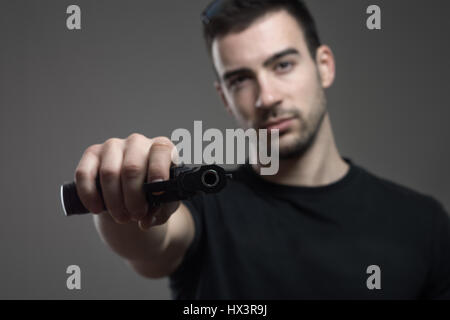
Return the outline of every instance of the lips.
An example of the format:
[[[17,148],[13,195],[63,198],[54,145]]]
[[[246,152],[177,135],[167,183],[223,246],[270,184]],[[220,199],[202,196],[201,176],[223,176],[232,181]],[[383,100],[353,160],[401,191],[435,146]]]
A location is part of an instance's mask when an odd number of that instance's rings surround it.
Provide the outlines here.
[[[286,130],[291,124],[294,118],[292,117],[288,117],[290,118],[276,119],[272,120],[263,124],[260,128],[270,130],[277,129],[280,131]]]

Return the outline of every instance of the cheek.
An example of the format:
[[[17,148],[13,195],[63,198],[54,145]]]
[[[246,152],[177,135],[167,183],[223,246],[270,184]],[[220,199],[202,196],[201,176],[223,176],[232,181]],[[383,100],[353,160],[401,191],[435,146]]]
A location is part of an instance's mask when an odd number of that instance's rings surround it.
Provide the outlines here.
[[[291,94],[291,99],[293,99],[294,106],[302,110],[302,112],[305,116],[309,114],[314,106],[317,95],[318,90],[320,90],[319,83],[317,78],[317,74],[315,69],[310,69],[306,70],[300,70],[292,75],[293,78],[290,79],[288,87]]]
[[[255,95],[254,91],[250,86],[233,95],[230,93],[230,101],[232,106],[233,112],[247,122],[253,120],[255,112],[255,106],[254,108],[255,100]]]
[[[235,119],[239,124],[242,127],[251,127],[252,125],[254,115],[253,114],[252,110],[244,105],[238,104],[234,101],[233,101],[228,100],[232,103],[230,103],[230,108]]]

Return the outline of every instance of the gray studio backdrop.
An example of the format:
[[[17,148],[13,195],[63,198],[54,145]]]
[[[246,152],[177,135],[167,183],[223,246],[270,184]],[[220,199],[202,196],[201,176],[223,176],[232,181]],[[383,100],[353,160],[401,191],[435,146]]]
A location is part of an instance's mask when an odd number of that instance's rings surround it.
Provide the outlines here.
[[[222,106],[212,84],[213,75],[201,35],[199,14],[208,1],[64,1],[0,1],[0,128],[1,132],[0,183],[0,298],[49,299],[117,299],[170,299],[167,279],[149,280],[140,277],[102,243],[95,230],[90,216],[63,217],[58,189],[62,182],[73,180],[74,170],[85,148],[113,137],[125,138],[134,131],[148,136],[169,135],[176,128],[193,129],[193,120],[203,120],[203,128],[234,128],[235,124]],[[449,102],[450,51],[447,33],[450,29],[449,2],[444,0],[422,1],[309,0],[308,4],[316,18],[323,41],[333,48],[337,62],[337,77],[334,86],[327,91],[332,122],[340,152],[374,173],[435,197],[450,209]],[[75,3],[81,7],[81,30],[69,31],[66,26],[66,7]],[[372,4],[380,5],[382,30],[371,31],[366,28],[366,8]],[[73,263],[81,268],[81,290],[68,290],[66,268]]]

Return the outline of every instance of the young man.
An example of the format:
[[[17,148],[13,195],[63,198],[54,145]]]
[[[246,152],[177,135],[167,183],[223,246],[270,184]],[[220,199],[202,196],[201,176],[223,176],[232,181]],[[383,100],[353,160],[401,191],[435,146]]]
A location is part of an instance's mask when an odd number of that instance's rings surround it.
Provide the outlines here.
[[[125,258],[138,273],[151,278],[169,276],[173,297],[180,299],[385,299],[450,298],[450,220],[440,203],[430,197],[376,176],[340,155],[335,144],[324,92],[334,81],[334,58],[330,48],[321,44],[312,18],[302,2],[295,0],[222,0],[210,5],[203,16],[205,37],[217,77],[216,88],[226,107],[243,128],[279,129],[280,164],[278,173],[271,176],[258,175],[259,165],[244,165],[236,171],[234,180],[219,194],[196,197],[182,203],[175,202],[155,208],[148,208],[141,190],[142,182],[168,179],[173,145],[169,139],[162,137],[150,139],[136,133],[125,139],[110,139],[103,144],[89,147],[81,159],[76,171],[77,190],[86,208],[95,213],[94,220],[100,235],[113,250]],[[107,213],[95,188],[95,177],[99,172]]]

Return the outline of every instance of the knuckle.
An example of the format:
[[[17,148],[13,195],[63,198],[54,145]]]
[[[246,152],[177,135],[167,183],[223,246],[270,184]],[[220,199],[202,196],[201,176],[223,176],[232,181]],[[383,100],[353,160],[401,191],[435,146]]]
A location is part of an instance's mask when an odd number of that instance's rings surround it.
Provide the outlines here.
[[[141,176],[144,170],[142,167],[134,163],[130,163],[128,164],[124,164],[123,168],[122,169],[122,177],[129,179],[137,178]]]
[[[129,141],[136,140],[143,140],[147,139],[144,135],[137,133],[133,133],[131,134],[127,137],[128,142]]]
[[[90,146],[85,150],[85,154],[94,154],[96,155],[101,147],[101,144],[95,144]]]
[[[162,136],[161,137],[157,137],[153,139],[152,143],[152,147],[154,146],[158,147],[171,149],[174,146],[172,142],[169,138]]]
[[[119,175],[117,171],[115,169],[107,167],[101,167],[99,171],[99,173],[102,179],[110,180],[113,179],[117,178]]]
[[[107,139],[104,143],[104,146],[110,147],[118,145],[122,142],[122,140],[118,138],[111,138]]]
[[[75,170],[75,180],[76,182],[88,180],[90,178],[92,178],[88,171],[87,171],[83,169],[79,168]]]

